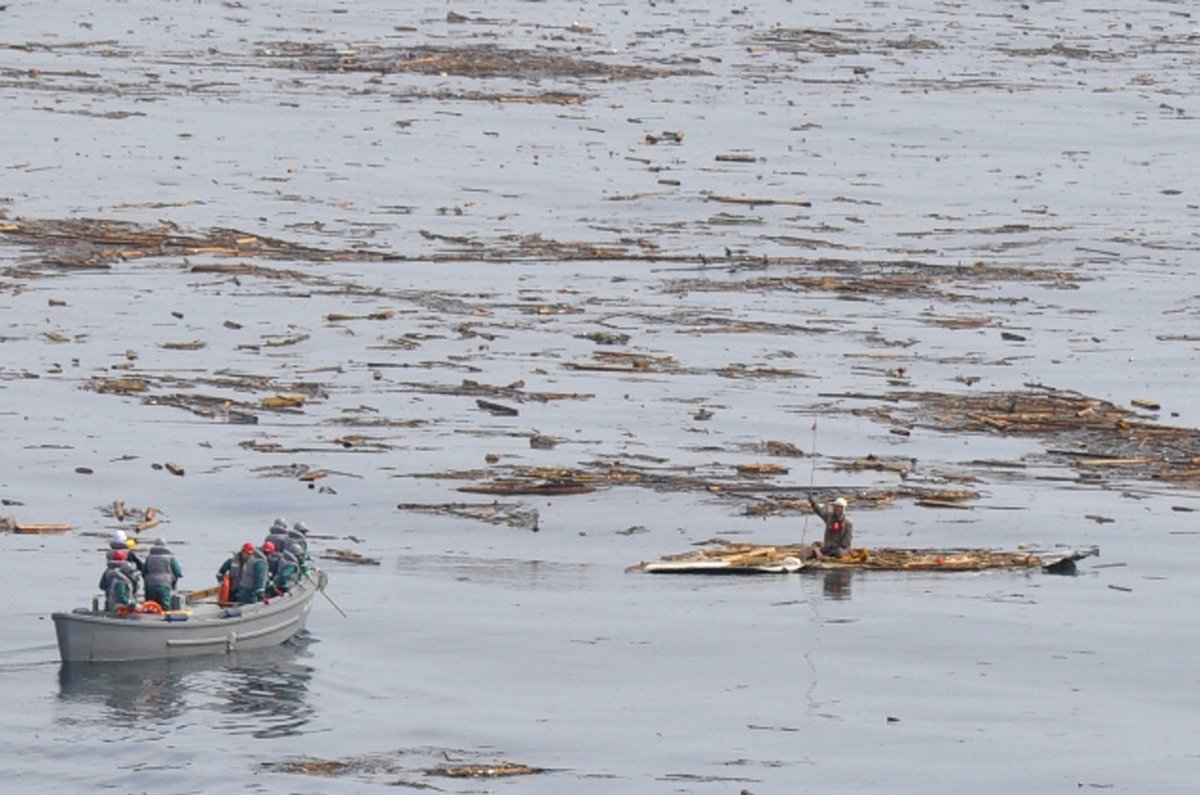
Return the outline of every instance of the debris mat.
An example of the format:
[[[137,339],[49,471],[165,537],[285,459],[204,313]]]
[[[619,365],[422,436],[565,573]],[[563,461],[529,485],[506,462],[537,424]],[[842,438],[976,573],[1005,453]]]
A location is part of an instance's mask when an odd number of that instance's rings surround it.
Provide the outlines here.
[[[950,549],[854,548],[842,558],[813,558],[811,547],[796,545],[764,545],[744,543],[727,543],[690,552],[665,556],[658,561],[638,563],[629,570],[653,573],[715,573],[740,570],[863,569],[897,571],[978,571],[990,569],[1022,569],[1045,568],[1099,554],[1097,546],[1082,551],[1073,549],[1000,551],[988,549]]]

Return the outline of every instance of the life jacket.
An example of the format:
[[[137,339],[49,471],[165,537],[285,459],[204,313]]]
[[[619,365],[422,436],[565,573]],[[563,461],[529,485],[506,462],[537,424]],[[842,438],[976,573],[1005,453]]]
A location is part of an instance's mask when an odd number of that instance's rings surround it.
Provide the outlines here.
[[[290,543],[287,548],[294,553],[299,561],[303,561],[307,559],[308,555],[308,544],[306,536],[298,530],[289,530],[287,533]]]
[[[830,530],[835,533],[839,533],[843,530],[844,524],[841,520],[834,519],[830,524]]]
[[[113,571],[109,581],[106,595],[108,609],[113,610],[122,605],[129,605],[133,603],[133,588],[130,579],[118,569]]]
[[[285,551],[278,555],[275,576],[275,582],[276,588],[282,591],[287,591],[299,579],[299,560],[289,551]]]
[[[110,559],[107,564],[105,571],[103,572],[99,581],[99,588],[107,595],[109,585],[114,573],[118,571],[122,565],[122,561]]]
[[[228,564],[222,567],[226,572],[231,582],[234,589],[236,589],[240,580],[242,568],[245,562],[245,555],[239,550],[225,562]]]
[[[147,586],[167,586],[174,587],[176,579],[172,564],[172,558],[169,548],[156,546],[151,549],[146,561],[145,574],[145,582]]]
[[[262,590],[265,586],[268,566],[267,561],[260,550],[256,549],[242,564],[237,584],[238,592],[249,593]]]
[[[132,561],[127,559],[126,561],[122,562],[119,571],[128,580],[131,591],[131,599],[137,596],[143,585],[143,580],[139,566]]]
[[[264,544],[268,541],[273,544],[277,553],[284,550],[289,540],[288,534],[286,530],[275,529],[264,539]]]

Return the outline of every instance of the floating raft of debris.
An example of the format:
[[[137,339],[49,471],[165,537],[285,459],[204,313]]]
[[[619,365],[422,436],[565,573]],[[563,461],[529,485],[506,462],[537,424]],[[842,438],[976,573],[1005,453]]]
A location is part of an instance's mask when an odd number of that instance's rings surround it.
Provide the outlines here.
[[[1099,553],[1098,546],[1082,550],[1071,549],[1000,551],[985,549],[946,549],[854,548],[843,558],[806,559],[811,550],[805,546],[741,544],[730,543],[666,557],[654,562],[643,562],[630,569],[652,573],[737,574],[782,573],[808,570],[859,569],[899,571],[978,571],[992,569],[1042,569],[1051,573],[1074,573],[1076,561]]]

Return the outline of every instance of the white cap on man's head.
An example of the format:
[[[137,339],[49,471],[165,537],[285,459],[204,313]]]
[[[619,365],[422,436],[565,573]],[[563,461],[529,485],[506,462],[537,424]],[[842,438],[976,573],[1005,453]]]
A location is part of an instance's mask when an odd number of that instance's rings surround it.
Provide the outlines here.
[[[846,508],[848,504],[846,499],[842,497],[838,497],[838,498],[834,500],[834,505],[839,507]]]

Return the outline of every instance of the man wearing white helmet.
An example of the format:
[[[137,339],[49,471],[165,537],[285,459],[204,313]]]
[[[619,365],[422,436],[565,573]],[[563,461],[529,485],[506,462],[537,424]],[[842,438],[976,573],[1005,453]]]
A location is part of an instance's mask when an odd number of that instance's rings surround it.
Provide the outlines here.
[[[809,494],[808,499],[814,513],[825,522],[825,531],[823,541],[819,544],[814,543],[813,547],[817,557],[825,556],[839,558],[846,554],[851,549],[853,538],[853,523],[846,513],[847,502],[845,498],[839,497],[833,501],[832,506],[818,502]]]

